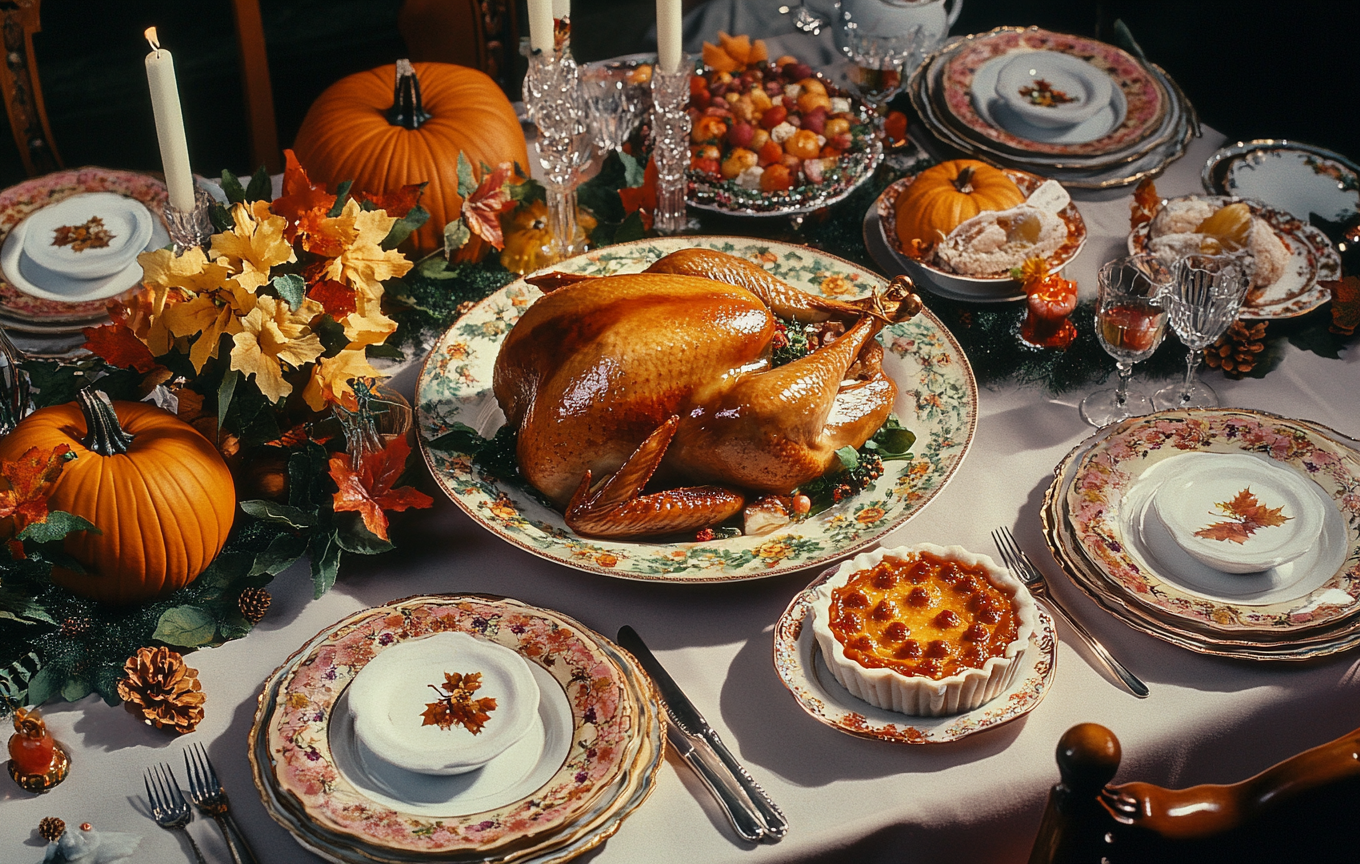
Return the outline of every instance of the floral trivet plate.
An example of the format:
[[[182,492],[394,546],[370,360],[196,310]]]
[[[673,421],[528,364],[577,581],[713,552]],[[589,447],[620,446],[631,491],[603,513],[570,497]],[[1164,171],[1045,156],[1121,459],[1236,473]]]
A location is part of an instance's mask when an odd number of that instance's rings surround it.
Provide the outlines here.
[[[1079,550],[1106,579],[1111,589],[1165,618],[1176,619],[1226,635],[1237,633],[1283,639],[1313,628],[1332,626],[1360,611],[1360,462],[1353,453],[1309,426],[1247,410],[1220,409],[1200,411],[1172,411],[1126,420],[1087,450],[1074,470],[1073,481],[1060,503]],[[1250,455],[1293,473],[1316,488],[1337,514],[1326,521],[1318,550],[1285,567],[1277,582],[1265,574],[1260,593],[1232,596],[1223,587],[1228,577],[1212,582],[1180,573],[1148,552],[1145,514],[1139,512],[1164,478],[1156,466],[1175,457],[1202,453]],[[1239,521],[1228,514],[1220,522]],[[1132,536],[1141,526],[1145,537]]]
[[[886,327],[879,337],[885,349],[883,367],[899,388],[894,412],[917,437],[911,460],[886,462],[884,474],[863,491],[818,514],[765,535],[699,542],[662,543],[581,538],[566,527],[561,514],[545,506],[531,491],[484,474],[466,455],[434,449],[429,445],[459,421],[489,438],[505,420],[492,391],[492,368],[505,335],[541,292],[519,279],[484,300],[453,325],[435,345],[425,363],[415,393],[422,451],[434,477],[450,498],[480,524],[508,542],[544,558],[574,568],[628,579],[681,582],[716,582],[761,578],[821,565],[872,544],[914,516],[944,488],[961,463],[973,439],[977,415],[977,388],[969,363],[954,336],[927,310],[909,321]],[[802,291],[849,299],[886,285],[883,278],[843,260],[806,247],[735,237],[685,237],[638,241],[593,251],[552,266],[553,270],[599,276],[640,271],[662,256],[686,247],[711,248],[751,260]]]
[[[976,733],[992,729],[1030,713],[1040,702],[1051,684],[1056,666],[1057,640],[1051,615],[1037,603],[1038,620],[1023,660],[1025,665],[1015,683],[999,696],[971,711],[942,717],[915,717],[875,707],[850,694],[830,673],[813,632],[811,617],[818,587],[837,572],[835,567],[827,569],[794,598],[775,626],[773,656],[775,670],[800,707],[819,722],[854,736],[908,744],[934,744],[955,742]]]
[[[264,730],[280,798],[291,799],[294,808],[319,827],[362,844],[409,853],[430,854],[482,853],[547,835],[572,824],[629,769],[640,714],[621,669],[601,647],[602,638],[564,617],[510,600],[473,595],[413,598],[352,616],[315,643],[280,684],[277,710]],[[372,785],[383,778],[370,773],[354,777],[355,765],[337,751],[344,747],[343,724],[337,712],[349,682],[367,661],[391,645],[441,632],[463,632],[513,649],[547,673],[571,707],[566,752],[545,753],[545,760],[565,755],[547,780],[517,800],[484,809],[459,806],[459,801],[410,801],[411,806],[394,807],[380,799],[400,796],[401,789],[370,796]],[[542,713],[550,722],[557,713],[550,704]]]

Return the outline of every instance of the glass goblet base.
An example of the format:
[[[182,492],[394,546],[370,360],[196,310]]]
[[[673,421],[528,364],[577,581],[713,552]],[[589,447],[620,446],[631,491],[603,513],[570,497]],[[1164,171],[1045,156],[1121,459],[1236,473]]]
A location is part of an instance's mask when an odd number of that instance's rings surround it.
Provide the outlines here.
[[[1187,391],[1183,383],[1178,383],[1162,388],[1153,395],[1153,404],[1157,410],[1174,410],[1190,408],[1213,408],[1221,406],[1218,395],[1208,384],[1196,379]]]
[[[1098,428],[1124,420],[1130,417],[1148,414],[1154,410],[1151,398],[1144,393],[1131,390],[1126,392],[1124,402],[1120,402],[1117,397],[1118,392],[1115,387],[1091,392],[1079,405],[1079,414],[1085,422]]]

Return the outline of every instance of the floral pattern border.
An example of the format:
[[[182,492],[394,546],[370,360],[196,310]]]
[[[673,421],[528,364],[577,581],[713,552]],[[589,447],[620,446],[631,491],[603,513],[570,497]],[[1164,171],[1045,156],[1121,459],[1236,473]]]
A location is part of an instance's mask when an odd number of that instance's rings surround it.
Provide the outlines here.
[[[578,816],[627,769],[628,742],[637,734],[636,708],[629,701],[624,673],[575,623],[519,603],[472,597],[426,598],[398,602],[353,616],[315,644],[280,684],[276,711],[267,730],[269,750],[274,760],[278,791],[294,797],[309,818],[325,828],[383,848],[428,853],[483,851],[550,831]],[[568,759],[548,783],[532,796],[493,811],[438,819],[394,811],[365,797],[338,772],[330,752],[328,733],[331,709],[354,675],[377,653],[402,641],[449,630],[463,632],[507,646],[543,667],[564,686],[575,724]]]
[[[887,463],[884,475],[859,494],[823,512],[768,535],[701,542],[668,544],[585,539],[567,529],[560,513],[547,508],[525,489],[504,484],[478,470],[465,455],[433,450],[427,445],[460,421],[489,435],[501,416],[491,390],[492,368],[503,337],[540,293],[520,279],[485,300],[456,322],[434,346],[417,384],[417,422],[426,463],[445,492],[476,521],[510,543],[568,567],[624,578],[660,581],[729,581],[766,577],[819,565],[871,544],[907,521],[942,490],[963,460],[974,436],[977,416],[977,386],[963,351],[950,332],[927,310],[912,320],[887,327],[879,337],[886,347],[884,366],[900,388],[895,411],[917,437],[912,460]],[[851,263],[802,246],[735,237],[689,237],[639,241],[607,247],[561,262],[552,269],[599,276],[643,270],[649,263],[680,248],[705,247],[748,258],[798,288],[827,296],[851,298],[886,284],[882,278]]]
[[[887,713],[865,703],[865,712],[850,711],[828,700],[822,685],[808,664],[814,663],[820,650],[812,633],[811,619],[818,587],[837,571],[831,568],[796,596],[775,626],[773,656],[776,673],[802,709],[819,722],[852,735],[897,743],[916,744],[950,743],[1014,720],[1032,711],[1042,700],[1052,682],[1057,660],[1056,650],[1057,640],[1051,616],[1040,604],[1036,604],[1037,620],[1025,662],[1028,666],[1021,678],[1004,693],[974,710],[950,717],[936,718],[910,718],[903,714],[904,721],[883,721],[874,717]]]
[[[1360,469],[1360,461],[1320,433],[1287,420],[1240,411],[1170,412],[1126,421],[1086,453],[1078,465],[1064,503],[1074,539],[1086,556],[1116,587],[1150,610],[1225,633],[1266,630],[1281,633],[1329,624],[1360,610]],[[1319,589],[1291,603],[1260,606],[1216,602],[1184,593],[1160,579],[1146,565],[1127,553],[1118,519],[1124,490],[1153,463],[1187,452],[1259,453],[1297,472],[1318,485],[1335,500],[1347,524],[1350,550],[1341,569]],[[1347,604],[1319,603],[1322,593],[1342,591],[1354,602]]]

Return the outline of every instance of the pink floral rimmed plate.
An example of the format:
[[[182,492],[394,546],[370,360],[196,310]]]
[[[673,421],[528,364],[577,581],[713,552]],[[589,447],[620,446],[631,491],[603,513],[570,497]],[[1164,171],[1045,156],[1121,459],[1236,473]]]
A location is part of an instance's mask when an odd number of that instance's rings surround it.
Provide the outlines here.
[[[167,194],[162,180],[145,174],[94,167],[59,171],[23,182],[0,192],[0,244],[21,221],[42,208],[78,194],[93,192],[111,192],[135,199],[146,205],[157,219],[161,218]],[[106,310],[106,300],[70,303],[40,298],[22,293],[0,275],[0,313],[9,318],[45,324],[87,323],[102,316]]]
[[[1216,635],[1253,639],[1289,639],[1314,629],[1332,627],[1360,612],[1360,462],[1346,449],[1311,426],[1260,413],[1243,410],[1219,409],[1190,412],[1167,412],[1125,420],[1086,450],[1073,470],[1071,483],[1059,504],[1077,549],[1114,590],[1156,616],[1211,630]],[[1322,543],[1341,542],[1340,564],[1325,572],[1291,571],[1283,578],[1300,580],[1300,591],[1281,590],[1282,599],[1261,603],[1213,594],[1183,575],[1159,568],[1156,561],[1145,560],[1143,538],[1129,538],[1131,512],[1140,482],[1151,483],[1158,464],[1177,456],[1199,453],[1252,454],[1276,467],[1287,468],[1318,487],[1339,514],[1340,538]],[[1239,520],[1239,515],[1228,515],[1219,521]]]
[[[988,33],[968,38],[966,46],[953,53],[941,71],[941,95],[946,109],[968,129],[999,145],[1021,153],[1034,153],[1058,156],[1103,155],[1140,143],[1158,129],[1167,110],[1169,98],[1150,73],[1135,59],[1119,48],[1088,38],[1054,33],[1037,28],[999,28]],[[973,79],[984,64],[1011,53],[1026,50],[1056,51],[1084,60],[1111,76],[1125,99],[1126,108],[1122,122],[1107,134],[1092,141],[1077,143],[1050,143],[1028,140],[988,122],[980,116],[972,99]]]
[[[914,717],[874,707],[850,694],[832,675],[824,662],[810,622],[817,588],[838,570],[833,566],[822,573],[792,600],[774,628],[773,662],[779,678],[801,708],[818,722],[858,737],[908,744],[933,744],[950,743],[999,726],[1030,713],[1043,698],[1051,684],[1056,666],[1057,640],[1051,615],[1037,603],[1038,620],[1024,659],[1025,667],[1014,684],[1002,694],[972,711],[937,718]]]
[[[1307,314],[1330,300],[1331,294],[1321,283],[1342,278],[1340,254],[1321,230],[1287,213],[1253,200],[1227,196],[1183,196],[1204,198],[1220,206],[1245,201],[1253,214],[1266,222],[1290,251],[1290,260],[1280,278],[1244,303],[1239,317],[1250,320],[1271,320],[1292,318]],[[1145,253],[1151,240],[1151,222],[1147,222],[1132,231],[1128,239],[1128,247],[1131,254]]]
[[[280,680],[277,708],[259,734],[266,739],[276,793],[297,814],[331,835],[400,855],[478,855],[543,838],[574,825],[630,768],[643,718],[623,671],[604,649],[602,638],[566,617],[511,600],[477,595],[411,598],[351,616],[313,642],[302,659]],[[367,797],[337,766],[329,726],[347,684],[368,659],[390,645],[429,634],[450,631],[465,632],[512,648],[551,674],[570,701],[573,726],[568,756],[542,788],[514,803],[477,813],[451,813],[441,817],[399,811]]]

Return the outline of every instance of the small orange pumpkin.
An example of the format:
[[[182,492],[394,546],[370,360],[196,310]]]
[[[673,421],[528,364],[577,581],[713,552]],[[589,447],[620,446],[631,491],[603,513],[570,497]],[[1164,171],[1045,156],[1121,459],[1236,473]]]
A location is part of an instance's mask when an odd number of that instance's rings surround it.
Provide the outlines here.
[[[480,164],[494,168],[505,161],[517,162],[525,173],[530,169],[524,135],[511,103],[488,75],[476,70],[450,64],[402,62],[351,75],[329,86],[311,106],[297,134],[293,149],[313,179],[333,185],[347,179],[354,180],[354,189],[377,193],[428,181],[422,201],[432,218],[414,236],[418,254],[425,254],[442,248],[444,225],[459,218],[462,200],[458,193],[458,153],[465,154],[480,182]],[[470,244],[483,253],[486,249],[475,236]]]
[[[921,172],[899,196],[896,203],[896,230],[903,248],[911,249],[913,239],[928,244],[938,243],[960,224],[984,211],[1004,210],[1024,202],[1025,197],[1016,184],[1000,170],[977,160],[960,159],[943,162]]]
[[[0,460],[16,460],[32,446],[47,449],[68,443],[76,457],[66,464],[49,497],[49,509],[66,511],[85,518],[103,532],[74,532],[66,538],[64,550],[84,566],[86,575],[54,567],[52,581],[74,593],[114,605],[147,602],[187,585],[207,567],[224,545],[233,522],[236,500],[232,477],[218,450],[197,431],[166,411],[146,403],[112,402],[106,394],[86,388],[80,392],[80,402],[42,408],[20,422],[0,443]]]

